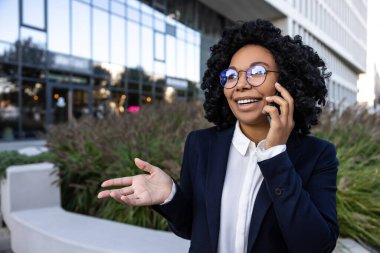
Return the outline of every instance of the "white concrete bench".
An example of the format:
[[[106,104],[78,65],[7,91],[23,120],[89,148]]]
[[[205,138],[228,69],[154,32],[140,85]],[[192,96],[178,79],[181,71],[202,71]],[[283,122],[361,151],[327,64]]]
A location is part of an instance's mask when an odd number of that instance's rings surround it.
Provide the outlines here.
[[[189,247],[189,241],[177,237],[169,232],[157,231],[120,223],[68,212],[61,208],[59,187],[52,183],[57,180],[53,165],[49,163],[42,163],[33,165],[13,166],[8,168],[6,178],[1,184],[1,204],[4,220],[11,232],[11,247],[14,253],[92,253],[105,252],[113,253],[156,252],[187,252]]]

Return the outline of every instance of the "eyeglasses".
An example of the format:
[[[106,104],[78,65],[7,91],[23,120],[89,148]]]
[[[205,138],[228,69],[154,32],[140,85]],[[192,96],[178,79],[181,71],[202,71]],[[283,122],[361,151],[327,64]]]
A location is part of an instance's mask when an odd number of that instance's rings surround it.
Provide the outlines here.
[[[241,72],[245,72],[246,74],[246,79],[249,84],[256,87],[261,85],[261,84],[265,82],[267,74],[268,73],[272,72],[279,73],[278,71],[274,71],[265,69],[266,68],[260,65],[255,65],[250,67],[245,71],[237,71],[237,70],[233,68],[229,68],[225,70],[223,70],[220,74],[220,83],[223,88],[229,89],[233,88],[237,85],[239,78],[239,73]]]

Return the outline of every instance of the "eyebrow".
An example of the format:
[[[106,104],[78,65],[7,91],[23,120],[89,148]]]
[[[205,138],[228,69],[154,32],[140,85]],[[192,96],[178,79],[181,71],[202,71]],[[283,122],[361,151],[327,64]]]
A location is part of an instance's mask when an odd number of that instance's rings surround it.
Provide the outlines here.
[[[266,67],[270,67],[267,63],[263,62],[254,62],[250,64],[250,67],[257,65],[265,65]]]
[[[249,66],[250,67],[257,65],[263,65],[269,68],[270,68],[269,64],[265,63],[266,62],[257,61],[256,62],[252,62]],[[236,70],[238,69],[234,66],[229,66],[229,68],[234,68]]]

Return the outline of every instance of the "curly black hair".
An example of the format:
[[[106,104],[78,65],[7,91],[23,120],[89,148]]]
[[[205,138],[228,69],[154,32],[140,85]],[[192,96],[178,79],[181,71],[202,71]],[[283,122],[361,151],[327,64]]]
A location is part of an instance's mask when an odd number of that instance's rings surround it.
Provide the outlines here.
[[[204,74],[201,88],[205,93],[205,101],[203,105],[205,110],[205,118],[216,125],[219,131],[233,125],[237,120],[230,109],[223,92],[223,88],[220,84],[219,79],[220,72],[228,67],[234,53],[247,44],[253,44],[262,46],[267,49],[272,53],[279,68],[279,83],[285,87],[294,99],[294,116],[295,126],[293,130],[304,135],[309,134],[312,126],[318,124],[318,118],[326,101],[327,91],[325,80],[331,76],[331,72],[327,72],[326,64],[311,47],[303,44],[301,36],[297,35],[293,38],[287,35],[283,36],[280,29],[274,26],[270,21],[259,19],[243,23],[239,22],[225,29],[219,42],[211,47],[211,55],[207,62],[207,69]]]

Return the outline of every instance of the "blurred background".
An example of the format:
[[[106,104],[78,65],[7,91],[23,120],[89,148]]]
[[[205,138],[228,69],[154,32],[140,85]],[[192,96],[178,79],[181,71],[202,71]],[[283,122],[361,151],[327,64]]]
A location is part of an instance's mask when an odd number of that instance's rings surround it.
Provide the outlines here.
[[[285,34],[302,36],[305,43],[310,45],[323,57],[333,74],[327,85],[329,90],[328,102],[342,108],[359,103],[366,103],[374,108],[380,103],[379,56],[378,48],[380,29],[379,20],[375,13],[379,6],[376,0],[239,0],[235,1],[221,0],[217,1],[195,0],[52,0],[0,0],[0,141],[35,138],[39,132],[45,132],[48,125],[69,122],[86,115],[101,118],[111,114],[122,114],[138,111],[142,105],[162,101],[182,100],[186,101],[203,99],[199,88],[210,46],[216,43],[223,28],[233,21],[260,18],[268,19],[281,28]]]
[[[102,180],[140,173],[134,164],[133,157],[141,157],[163,169],[175,179],[179,179],[184,142],[188,133],[192,130],[211,126],[204,118],[200,86],[211,46],[217,42],[224,27],[235,21],[262,18],[270,20],[286,34],[302,36],[304,42],[314,48],[325,61],[332,75],[328,82],[328,102],[317,127],[312,129],[312,134],[328,140],[336,145],[339,164],[337,188],[337,203],[340,237],[335,253],[350,252],[380,252],[380,49],[380,0],[128,0],[0,0],[0,180],[5,181],[8,166],[48,161],[56,165],[60,192],[59,206],[68,211],[87,215],[84,219],[96,217],[159,230],[169,230],[166,221],[151,209],[126,207],[114,201],[100,201],[96,198]],[[0,252],[10,252],[27,241],[32,244],[35,240],[17,232],[4,219],[0,210]],[[75,234],[77,229],[67,223],[68,234]],[[11,199],[0,193],[3,202]],[[106,248],[114,247],[110,239]]]

